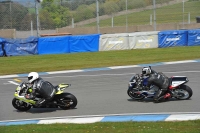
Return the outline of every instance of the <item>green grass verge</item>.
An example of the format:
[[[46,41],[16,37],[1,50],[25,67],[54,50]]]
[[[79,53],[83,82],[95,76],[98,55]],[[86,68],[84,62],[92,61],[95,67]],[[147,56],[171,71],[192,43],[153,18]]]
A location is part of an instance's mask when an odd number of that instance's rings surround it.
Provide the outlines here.
[[[8,126],[0,126],[0,131],[3,133],[199,133],[200,129],[200,120],[196,120],[194,121],[165,122],[113,122],[115,123],[109,122],[96,123],[88,124],[60,124],[40,125],[28,125]]]
[[[0,57],[0,62],[1,65],[0,70],[0,75],[15,74],[28,73],[32,71],[41,72],[55,71],[62,70],[70,70],[90,68],[105,67],[113,66],[130,65],[134,65],[148,63],[164,62],[171,61],[185,60],[194,59],[200,59],[200,46],[190,46],[192,47],[186,46],[188,47],[174,47],[166,48],[144,49],[123,50],[115,51],[92,52],[78,53],[65,54],[45,55],[23,56]]]

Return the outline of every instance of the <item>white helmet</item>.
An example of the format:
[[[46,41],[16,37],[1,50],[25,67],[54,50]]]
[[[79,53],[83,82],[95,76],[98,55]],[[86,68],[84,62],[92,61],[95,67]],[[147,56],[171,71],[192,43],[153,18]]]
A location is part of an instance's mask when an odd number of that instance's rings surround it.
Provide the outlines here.
[[[28,82],[31,83],[37,79],[39,78],[39,74],[36,72],[30,72],[28,75]]]
[[[144,67],[142,70],[142,74],[146,76],[150,74],[151,73],[151,69],[147,67]]]

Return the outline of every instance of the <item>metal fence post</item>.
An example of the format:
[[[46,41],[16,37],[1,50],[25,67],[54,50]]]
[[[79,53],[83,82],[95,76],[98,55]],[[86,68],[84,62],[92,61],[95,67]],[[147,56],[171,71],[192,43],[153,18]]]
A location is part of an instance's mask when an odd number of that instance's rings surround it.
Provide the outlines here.
[[[112,14],[111,23],[111,27],[114,27],[114,19]]]
[[[100,33],[99,28],[99,0],[96,0],[96,6],[97,18],[97,32]]]
[[[74,28],[74,18],[72,18],[72,28]]]
[[[190,11],[188,14],[188,24],[190,24]]]
[[[39,23],[39,19],[38,6],[38,2],[39,1],[35,0],[35,9],[36,13],[37,25],[36,23],[37,27],[36,25],[37,29],[37,37],[41,36],[39,34],[39,27],[40,27]]]
[[[153,0],[154,12],[154,31],[156,31],[156,7],[155,2],[156,4],[155,0]]]
[[[126,32],[128,32],[128,24],[127,11],[127,0],[126,1]]]
[[[152,25],[152,14],[150,14],[150,25]]]
[[[183,0],[183,4],[182,8],[183,14],[183,24],[182,22],[183,25],[183,29],[184,27],[184,2],[186,1]]]
[[[11,0],[10,1],[9,7],[10,9],[10,27],[12,30],[12,19],[11,15],[12,13],[12,9]]]
[[[33,36],[33,24],[31,19],[31,36]]]

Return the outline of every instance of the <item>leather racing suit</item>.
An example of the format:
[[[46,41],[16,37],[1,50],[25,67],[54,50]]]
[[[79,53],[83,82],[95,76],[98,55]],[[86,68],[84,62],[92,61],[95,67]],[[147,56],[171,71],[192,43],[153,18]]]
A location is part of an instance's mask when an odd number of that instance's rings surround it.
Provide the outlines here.
[[[169,80],[167,76],[160,72],[155,72],[157,71],[152,70],[150,74],[147,82],[147,86],[148,88],[152,85],[154,85],[158,87],[159,89],[155,95],[153,99],[157,102],[163,98],[163,96],[166,92],[169,86]]]
[[[35,105],[36,107],[40,107],[44,105],[52,99],[55,94],[55,90],[56,91],[54,86],[49,82],[48,81],[44,81],[42,78],[38,78],[38,79],[34,81],[32,88],[33,92],[32,91],[31,96],[32,94],[31,99],[33,99],[38,96],[35,95],[38,93],[43,97],[37,101]]]

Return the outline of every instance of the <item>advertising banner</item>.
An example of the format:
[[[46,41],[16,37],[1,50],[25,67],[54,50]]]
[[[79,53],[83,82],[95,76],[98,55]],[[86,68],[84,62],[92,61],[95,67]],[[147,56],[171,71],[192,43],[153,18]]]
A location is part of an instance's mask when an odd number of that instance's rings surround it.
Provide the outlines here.
[[[195,29],[193,30],[189,30],[188,33],[188,46],[191,46],[200,45],[200,29]]]
[[[38,38],[36,37],[28,37],[30,38],[22,39],[7,39],[6,37],[4,45],[5,52],[7,56],[12,56],[27,55],[33,55],[37,54],[37,48]]]
[[[183,46],[187,46],[187,41],[188,41],[187,37],[188,35],[188,31],[186,30],[170,30],[166,31],[160,31],[158,34],[158,40],[159,46],[157,47],[161,48],[166,47]]]
[[[136,49],[151,48],[158,48],[158,32],[160,31],[152,31],[148,32],[141,32],[129,33],[129,44],[131,49]]]
[[[103,51],[116,50],[123,50],[130,49],[130,48],[128,40],[128,34],[126,33],[121,33],[117,34],[105,34],[100,36],[99,51]]]

